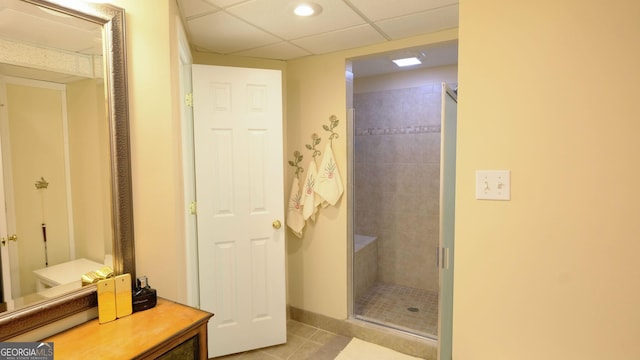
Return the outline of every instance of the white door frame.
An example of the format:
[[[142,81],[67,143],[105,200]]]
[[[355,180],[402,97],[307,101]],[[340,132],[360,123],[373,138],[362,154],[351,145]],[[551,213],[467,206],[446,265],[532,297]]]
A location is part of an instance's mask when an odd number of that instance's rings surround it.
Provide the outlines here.
[[[7,166],[11,164],[10,159],[8,139],[1,135],[0,140],[0,234],[1,242],[0,247],[0,257],[2,265],[2,275],[3,297],[0,301],[5,301],[10,309],[13,307],[12,284],[12,273],[11,264],[17,265],[17,258],[12,261],[10,254],[10,246],[15,247],[16,244],[13,244],[7,240],[9,235],[8,230],[8,222],[6,210],[8,206],[6,202],[11,200],[5,197],[5,193],[4,168],[5,160],[9,162]],[[2,76],[0,76],[0,134],[8,134],[8,115],[6,93],[6,86]],[[19,281],[16,281],[16,285],[19,286]]]
[[[195,172],[193,114],[192,101],[187,100],[192,93],[191,66],[193,62],[187,38],[181,20],[177,18],[179,61],[180,109],[181,116],[183,184],[183,206],[185,225],[184,239],[185,243],[186,271],[186,304],[199,309],[198,249],[197,244],[197,233],[195,179]]]

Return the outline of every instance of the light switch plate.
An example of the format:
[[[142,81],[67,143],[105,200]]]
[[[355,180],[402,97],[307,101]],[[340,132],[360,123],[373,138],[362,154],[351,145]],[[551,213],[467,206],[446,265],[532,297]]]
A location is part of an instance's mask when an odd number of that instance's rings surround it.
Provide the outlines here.
[[[476,199],[487,200],[510,200],[510,170],[476,170]]]

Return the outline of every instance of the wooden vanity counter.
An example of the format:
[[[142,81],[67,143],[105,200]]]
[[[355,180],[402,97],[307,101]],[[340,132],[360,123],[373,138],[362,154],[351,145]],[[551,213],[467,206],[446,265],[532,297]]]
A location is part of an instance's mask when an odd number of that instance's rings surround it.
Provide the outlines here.
[[[157,304],[154,308],[134,313],[130,315],[107,323],[101,324],[95,319],[50,337],[41,341],[54,343],[54,359],[153,359],[165,357],[170,358],[192,358],[207,359],[207,324],[213,314],[167,300],[159,298]]]

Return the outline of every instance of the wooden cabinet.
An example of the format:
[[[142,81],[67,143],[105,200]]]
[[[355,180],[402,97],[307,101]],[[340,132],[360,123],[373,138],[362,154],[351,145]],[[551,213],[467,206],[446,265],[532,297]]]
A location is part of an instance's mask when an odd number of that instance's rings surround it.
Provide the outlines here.
[[[207,359],[207,323],[213,314],[163,299],[158,299],[158,303],[154,308],[139,312],[101,325],[97,319],[85,323],[41,341],[54,343],[54,358],[61,359]]]

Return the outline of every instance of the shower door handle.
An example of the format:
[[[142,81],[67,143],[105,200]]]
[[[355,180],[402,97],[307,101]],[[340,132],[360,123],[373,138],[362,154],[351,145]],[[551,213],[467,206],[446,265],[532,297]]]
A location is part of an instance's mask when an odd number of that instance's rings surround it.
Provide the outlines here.
[[[436,267],[440,269],[448,269],[449,267],[449,249],[447,248],[443,248],[437,247],[436,250]]]
[[[441,259],[442,265],[442,269],[445,270],[449,268],[449,249],[447,248],[442,248],[442,252],[441,250],[442,256],[442,261]]]

